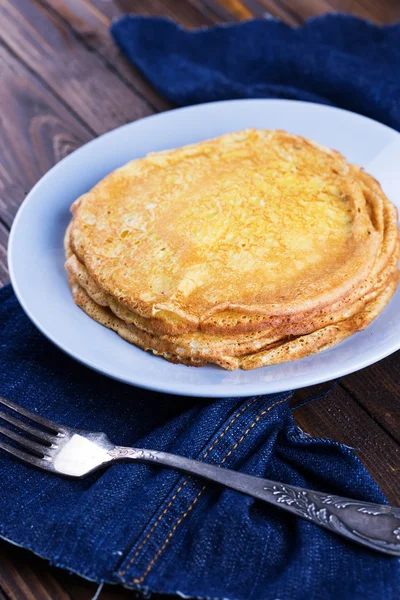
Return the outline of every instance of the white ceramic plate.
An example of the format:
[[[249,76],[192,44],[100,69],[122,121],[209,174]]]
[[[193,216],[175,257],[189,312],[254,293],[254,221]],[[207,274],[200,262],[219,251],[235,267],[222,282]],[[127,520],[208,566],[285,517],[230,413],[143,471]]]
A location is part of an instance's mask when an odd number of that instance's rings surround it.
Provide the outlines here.
[[[68,221],[70,204],[108,173],[132,159],[144,156],[148,152],[176,147],[250,127],[261,128],[279,128],[305,136],[342,152],[348,160],[363,166],[380,181],[385,192],[396,205],[400,207],[400,186],[397,173],[400,162],[400,135],[388,127],[356,114],[326,106],[286,100],[235,100],[201,105],[170,111],[129,124],[100,137],[74,152],[49,171],[30,192],[19,210],[11,231],[9,247],[9,263],[12,285],[25,312],[40,330],[61,349],[88,366],[104,374],[133,385],[170,393],[204,397],[245,396],[283,391],[327,381],[368,366],[400,348],[400,288],[380,316],[366,329],[324,353],[284,364],[250,371],[227,372],[213,365],[197,368],[174,365],[132,346],[112,332],[94,322],[73,303],[64,269],[63,236]]]

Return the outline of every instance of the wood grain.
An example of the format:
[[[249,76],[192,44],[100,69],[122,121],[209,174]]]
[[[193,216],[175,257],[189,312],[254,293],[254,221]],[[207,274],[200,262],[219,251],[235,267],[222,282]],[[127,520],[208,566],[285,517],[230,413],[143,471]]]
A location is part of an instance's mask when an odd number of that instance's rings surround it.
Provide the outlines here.
[[[39,76],[60,100],[64,101],[91,130],[96,135],[154,112],[149,103],[139,96],[118,77],[97,54],[91,52],[82,44],[78,42],[72,30],[35,0],[0,0],[0,19],[3,24],[1,34],[3,40],[22,61]]]
[[[208,18],[209,18],[212,23],[227,22],[235,21],[234,15],[224,8],[224,7],[220,2],[213,0],[187,0],[190,4]]]
[[[130,0],[116,0],[112,2],[105,0],[90,0],[111,19],[128,13],[136,15],[151,16],[162,16],[173,20],[190,29],[210,25],[215,21],[209,11],[199,9],[197,3],[186,0],[147,0],[144,2],[133,2]]]
[[[292,2],[289,0],[280,0],[277,2],[285,12],[293,17],[299,23],[301,23],[313,16],[319,16],[323,14],[336,12],[334,8],[330,5],[328,0],[297,0],[296,2]]]
[[[112,18],[103,12],[90,0],[41,0],[41,3],[48,7],[58,15],[71,29],[77,37],[77,41],[81,42],[92,51],[100,55],[104,60],[108,68],[117,73],[124,82],[129,87],[137,94],[148,102],[154,110],[161,111],[171,107],[169,103],[161,97],[138,71],[122,54],[112,39],[109,31]],[[112,17],[117,17],[117,11]],[[115,6],[109,2],[108,5]]]
[[[400,352],[396,352],[384,360],[358,372],[352,374],[346,377],[343,383],[344,386],[372,418],[377,423],[400,445],[400,403],[399,399],[400,381],[400,373],[399,369],[400,361]]]
[[[303,19],[299,18],[293,10],[289,9],[276,0],[259,0],[259,2],[264,8],[266,12],[273,17],[291,26],[296,26],[300,25]]]
[[[0,600],[3,600],[1,592],[6,600],[92,600],[98,588],[98,585],[61,569],[49,565],[43,560],[23,549],[13,546],[0,540]],[[100,600],[131,600],[135,597],[134,593],[119,586],[104,585],[100,593]],[[161,600],[161,595],[155,594],[151,596],[152,600]]]
[[[232,14],[234,15],[237,20],[247,20],[253,18],[253,12],[249,8],[246,3],[239,0],[218,0],[221,5]]]
[[[236,2],[229,0],[207,0],[207,5],[214,6],[217,11],[218,5],[224,7],[225,13],[229,12],[230,18],[225,20],[249,18],[247,15],[246,8],[253,17],[261,17],[266,12],[290,25],[298,25],[311,17],[336,12],[356,15],[370,20],[378,24],[393,23],[400,20],[400,3],[396,0],[382,0],[378,2],[374,0],[246,0],[239,3],[245,7],[244,11],[236,9]]]
[[[0,600],[9,600],[9,597],[8,599],[4,593],[3,593],[1,589],[0,590]]]
[[[4,47],[0,45],[0,97],[2,126],[0,137],[0,215],[6,225],[10,226],[17,209],[27,193],[40,177],[62,158],[93,137],[91,133],[57,97],[35,75]]]
[[[25,562],[20,565],[17,561],[18,568],[12,558],[14,553],[7,545],[7,551],[2,547],[0,566],[0,585],[6,594],[11,598],[21,600],[32,600],[39,598],[42,600],[71,600],[70,596],[62,587],[58,581],[54,578],[49,570],[39,570],[35,569],[34,561]]]
[[[400,459],[399,446],[378,423],[372,420],[370,416],[339,384],[324,400],[311,403],[294,410],[295,422],[304,430],[314,436],[327,437],[346,444],[353,448],[375,480],[385,492],[390,502],[400,507]]]
[[[384,24],[393,23],[400,20],[400,3],[396,0],[328,0],[330,6],[337,11],[356,15],[379,24]]]

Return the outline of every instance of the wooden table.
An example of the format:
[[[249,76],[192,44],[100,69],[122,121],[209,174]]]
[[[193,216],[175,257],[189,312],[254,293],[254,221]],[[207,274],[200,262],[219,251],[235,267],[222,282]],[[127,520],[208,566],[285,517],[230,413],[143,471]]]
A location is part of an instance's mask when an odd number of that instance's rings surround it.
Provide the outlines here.
[[[110,38],[108,31],[111,19],[125,13],[167,16],[190,28],[210,25],[216,22],[232,22],[270,14],[294,26],[301,24],[308,17],[334,11],[351,12],[381,24],[400,20],[400,3],[396,0],[279,0],[141,0],[0,0],[0,105],[0,284],[7,284],[6,248],[9,229],[17,209],[31,187],[49,168],[66,155],[94,137],[123,124],[158,111],[167,110],[169,106],[119,53]],[[295,411],[296,422],[311,435],[330,437],[352,446],[393,504],[400,505],[400,352],[375,365],[345,378],[325,397],[325,388],[303,390],[296,394],[296,403],[316,394],[322,398]],[[3,542],[0,546],[0,600],[44,600],[91,599],[97,590],[96,585],[49,566],[43,560]],[[99,596],[104,600],[131,598],[133,593],[106,585]]]

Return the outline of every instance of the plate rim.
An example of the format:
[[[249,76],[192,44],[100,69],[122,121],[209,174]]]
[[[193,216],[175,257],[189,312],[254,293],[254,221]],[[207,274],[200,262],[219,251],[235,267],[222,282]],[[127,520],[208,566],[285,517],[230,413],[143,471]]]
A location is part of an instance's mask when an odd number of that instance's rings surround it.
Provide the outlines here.
[[[197,391],[196,384],[171,381],[167,386],[126,376],[121,376],[106,367],[97,365],[78,351],[57,340],[57,336],[46,328],[33,313],[27,304],[18,284],[18,278],[14,272],[13,256],[19,221],[38,188],[57,173],[69,159],[98,141],[130,127],[140,122],[160,119],[167,114],[193,111],[218,105],[252,103],[273,103],[299,105],[330,111],[338,111],[366,121],[391,133],[400,136],[396,130],[367,116],[331,105],[288,99],[269,98],[245,98],[241,99],[231,99],[174,108],[168,111],[157,113],[129,122],[104,133],[84,144],[63,158],[49,169],[32,187],[17,210],[10,231],[7,249],[7,261],[11,284],[18,301],[26,315],[40,332],[58,348],[78,362],[103,375],[126,384],[157,392],[174,395],[206,398],[249,397],[259,394],[263,395],[281,393],[314,385],[342,377],[372,365],[400,349],[400,341],[386,344],[381,351],[374,354],[372,358],[356,361],[356,365],[346,369],[342,362],[328,372],[329,377],[323,374],[319,376],[312,372],[300,375],[298,382],[291,385],[289,390],[279,385],[279,376],[270,381],[238,384],[227,383],[226,388],[221,384],[205,384]]]

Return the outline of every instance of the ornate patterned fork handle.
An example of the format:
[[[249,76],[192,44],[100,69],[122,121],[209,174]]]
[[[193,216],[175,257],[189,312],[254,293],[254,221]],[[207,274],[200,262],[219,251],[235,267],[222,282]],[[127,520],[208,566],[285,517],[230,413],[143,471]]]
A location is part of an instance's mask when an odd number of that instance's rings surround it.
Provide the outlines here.
[[[130,460],[167,466],[196,475],[267,502],[277,507],[288,511],[313,523],[370,548],[391,555],[400,556],[400,508],[397,508],[343,498],[247,475],[239,472],[163,452],[129,448],[116,447],[109,452],[113,460]]]

